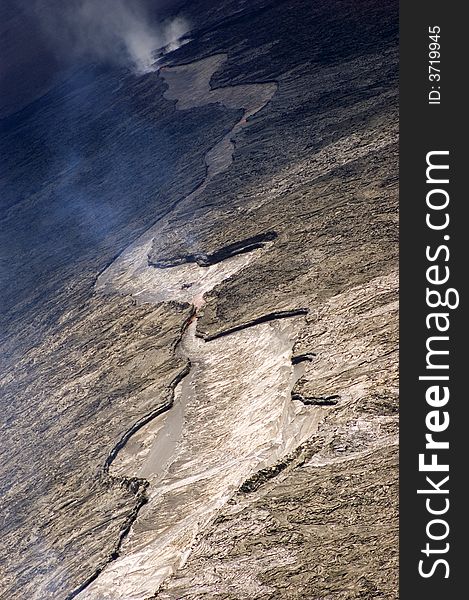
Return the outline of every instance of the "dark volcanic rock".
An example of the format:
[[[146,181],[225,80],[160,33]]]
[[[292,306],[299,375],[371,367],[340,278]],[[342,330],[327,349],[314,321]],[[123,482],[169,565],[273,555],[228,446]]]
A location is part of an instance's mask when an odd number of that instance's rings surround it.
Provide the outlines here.
[[[171,381],[184,367],[184,362],[174,357],[173,348],[180,337],[182,324],[189,314],[188,307],[169,305],[136,307],[127,299],[111,300],[96,296],[79,308],[72,310],[61,325],[41,344],[25,352],[21,360],[3,371],[2,401],[8,409],[3,427],[2,464],[9,477],[2,478],[3,547],[9,549],[2,582],[5,597],[34,597],[32,590],[37,590],[35,597],[62,597],[106,562],[116,546],[120,529],[135,505],[135,493],[120,481],[104,476],[102,469],[112,449],[129,426],[157,408],[169,405],[171,398],[168,388]]]
[[[250,325],[297,314],[303,319],[293,352],[301,372],[291,394],[304,400],[341,398],[317,408],[323,418],[318,432],[290,456],[252,475],[197,540],[186,564],[156,597],[163,599],[334,599],[397,598],[397,10],[395,1],[227,1],[215,6],[206,0],[180,4],[192,24],[191,42],[164,57],[168,68],[223,54],[226,58],[210,79],[211,89],[226,88],[226,99],[181,110],[168,98],[164,72],[137,77],[126,70],[97,65],[72,66],[51,81],[46,63],[27,91],[19,89],[7,102],[9,116],[1,121],[2,186],[1,201],[1,292],[2,501],[1,599],[69,598],[116,556],[147,491],[143,480],[110,476],[105,470],[114,449],[137,424],[171,404],[175,378],[188,366],[175,348],[193,312],[189,305],[166,301],[157,305],[95,290],[96,278],[140,236],[158,221],[158,234],[149,245],[149,264],[168,267],[175,262],[221,265],[226,258],[257,248],[255,259],[206,295],[206,303],[197,321],[198,334],[209,340]],[[276,85],[269,101],[234,132],[233,164],[210,179],[198,195],[189,196],[207,179],[207,154],[243,120],[243,106],[227,107],[239,88],[258,83]],[[11,102],[29,95],[33,101],[12,114]],[[118,585],[109,591],[114,600],[123,600]]]

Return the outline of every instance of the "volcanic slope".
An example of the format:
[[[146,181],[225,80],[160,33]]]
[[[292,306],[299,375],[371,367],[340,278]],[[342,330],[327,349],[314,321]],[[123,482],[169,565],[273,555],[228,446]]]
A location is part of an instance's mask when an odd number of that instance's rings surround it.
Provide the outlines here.
[[[290,359],[302,367],[291,398],[322,413],[320,428],[297,448],[250,475],[192,542],[185,564],[158,592],[157,598],[261,598],[310,599],[397,598],[397,8],[396,2],[225,1],[214,9],[206,0],[197,0],[183,7],[193,26],[191,41],[164,59],[167,70],[138,77],[122,69],[94,66],[71,70],[47,94],[1,121],[2,166],[9,172],[2,194],[2,446],[2,500],[1,599],[67,598],[99,580],[130,538],[148,494],[146,478],[117,476],[105,470],[114,448],[130,445],[135,427],[171,406],[176,385],[189,370],[177,348],[193,313],[188,300],[156,302],[98,287],[99,276],[158,222],[158,236],[148,233],[148,265],[159,271],[194,267],[200,274],[204,260],[216,264],[253,256],[242,268],[206,292],[197,320],[197,336],[209,340],[234,329],[246,335],[250,326],[286,313],[299,314]],[[209,83],[214,102],[182,107],[171,92],[170,75],[205,60],[218,62]],[[276,90],[255,114],[245,115],[246,106],[228,105],[229,89],[263,83]],[[207,181],[207,155],[221,143],[230,150],[230,163]],[[114,600],[123,599],[117,582],[108,590]]]

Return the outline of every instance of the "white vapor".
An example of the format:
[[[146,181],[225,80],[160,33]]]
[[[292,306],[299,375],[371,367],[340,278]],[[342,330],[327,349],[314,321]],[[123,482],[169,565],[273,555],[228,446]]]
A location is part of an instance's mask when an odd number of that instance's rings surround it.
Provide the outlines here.
[[[125,66],[140,74],[156,70],[155,51],[161,48],[171,51],[177,49],[181,44],[180,38],[189,30],[189,25],[181,16],[161,23],[152,22],[143,3],[137,0],[72,0],[59,6],[54,12],[48,15],[43,11],[36,11],[41,20],[50,41],[58,46],[59,51],[121,66]]]

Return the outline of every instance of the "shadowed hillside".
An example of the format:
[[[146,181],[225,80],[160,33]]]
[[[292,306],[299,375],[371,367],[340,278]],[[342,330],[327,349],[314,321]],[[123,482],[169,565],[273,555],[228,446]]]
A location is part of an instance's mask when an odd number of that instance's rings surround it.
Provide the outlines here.
[[[18,2],[2,4],[2,116],[0,123],[1,185],[1,260],[2,536],[0,597],[10,600],[57,598],[162,599],[330,599],[397,598],[397,164],[398,7],[394,1],[227,0],[217,4],[200,0],[146,7],[149,26],[180,14],[191,25],[183,46],[161,57],[162,72],[135,73],[130,65],[87,57],[58,59],[56,41],[47,36],[33,9],[23,18]],[[188,560],[153,583],[135,567],[143,552],[151,576],[172,516],[161,518],[159,496],[179,473],[200,473],[199,481],[207,480],[220,468],[219,490],[227,489],[213,513],[177,542]],[[212,494],[186,478],[178,497],[192,525]],[[204,437],[204,415],[210,415],[213,456],[226,446],[226,466],[184,444]],[[162,452],[158,436],[172,410],[185,406],[180,422],[168,430],[174,449]],[[270,400],[307,423],[292,429],[286,416],[271,426]],[[168,456],[158,475],[147,470],[152,450]],[[233,457],[247,465],[239,482],[233,474]]]

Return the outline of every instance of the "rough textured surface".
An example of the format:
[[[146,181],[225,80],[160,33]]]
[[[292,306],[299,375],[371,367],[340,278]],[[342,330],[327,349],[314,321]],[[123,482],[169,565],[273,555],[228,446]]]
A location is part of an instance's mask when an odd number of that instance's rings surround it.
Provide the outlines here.
[[[395,273],[335,296],[307,316],[309,323],[300,334],[295,349],[295,353],[315,352],[293,391],[305,398],[338,396],[337,405],[330,407],[317,435],[277,469],[262,471],[243,486],[243,491],[222,512],[196,546],[187,564],[157,597],[165,600],[211,598],[302,598],[307,599],[398,598],[397,569],[398,512],[397,415],[398,407],[396,361],[397,330],[396,277]]]
[[[240,495],[220,515],[193,552],[188,566],[156,597],[162,600],[214,598],[233,599],[272,599],[277,598],[314,600],[341,599],[397,598],[396,577],[388,578],[396,569],[397,506],[388,500],[397,496],[397,460],[394,450],[382,450],[350,461],[340,468],[330,465],[312,468],[302,464],[280,477],[279,481],[254,499]],[[313,446],[303,450],[303,460],[315,451]]]
[[[2,530],[3,548],[9,548],[8,571],[2,577],[5,597],[17,594],[40,598],[53,597],[54,593],[62,594],[73,573],[77,579],[90,573],[114,551],[120,530],[135,506],[134,493],[121,479],[114,481],[99,472],[112,448],[130,425],[157,407],[168,403],[168,385],[185,364],[174,356],[173,347],[181,335],[181,325],[189,310],[175,305],[154,307],[147,305],[136,307],[126,299],[110,301],[95,297],[71,315],[61,331],[24,355],[20,362],[3,372],[2,400],[9,407],[3,433],[5,458],[2,464],[9,476],[2,479],[3,525]],[[9,448],[18,448],[17,452],[5,452]]]
[[[148,482],[107,472],[110,457],[128,433],[149,416],[171,405],[176,380],[188,367],[175,348],[192,313],[192,307],[153,296],[136,298],[129,274],[126,289],[100,287],[100,275],[143,236],[153,265],[193,261],[190,257],[215,256],[223,266],[226,253],[252,239],[266,240],[245,267],[207,293],[197,321],[198,334],[208,339],[230,329],[297,309],[304,315],[292,353],[310,358],[298,363],[300,377],[292,392],[295,402],[320,403],[324,418],[317,433],[292,454],[251,476],[198,537],[184,567],[155,596],[162,599],[217,598],[240,600],[247,598],[337,600],[397,597],[397,308],[397,4],[393,1],[225,1],[216,6],[206,0],[196,0],[183,7],[193,26],[192,41],[166,57],[167,73],[188,73],[203,58],[217,64],[210,80],[214,101],[202,104],[183,87],[186,105],[178,107],[165,71],[138,77],[120,69],[91,66],[68,70],[46,94],[1,121],[2,166],[8,174],[1,191],[2,413],[2,534],[0,598],[7,600],[72,598],[118,556],[148,494]],[[247,116],[236,86],[260,85],[275,86],[258,112]],[[125,600],[117,585],[108,591],[114,600]],[[210,162],[224,169],[211,171]]]

